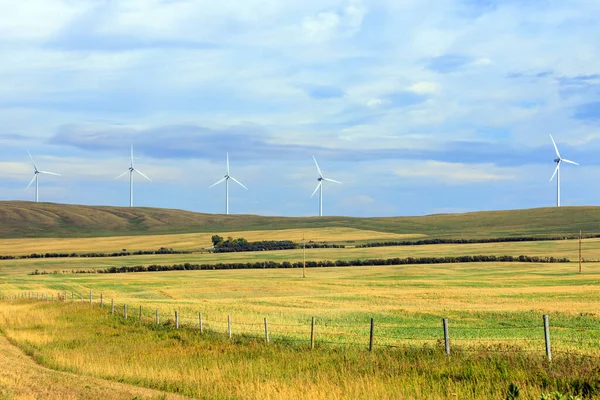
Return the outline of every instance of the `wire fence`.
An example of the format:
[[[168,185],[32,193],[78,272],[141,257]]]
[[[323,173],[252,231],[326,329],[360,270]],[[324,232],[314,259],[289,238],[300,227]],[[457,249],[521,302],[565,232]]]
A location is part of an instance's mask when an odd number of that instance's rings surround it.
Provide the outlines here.
[[[107,299],[101,294],[70,292],[51,293],[23,292],[12,296],[0,296],[0,300],[25,300],[45,302],[80,303],[102,309],[120,323],[137,323],[148,326],[160,326],[175,329],[195,330],[204,333],[222,334],[225,338],[248,337],[267,342],[302,343],[312,349],[321,346],[357,346],[370,351],[376,348],[391,348],[412,349],[428,347],[441,349],[450,355],[454,349],[467,352],[479,350],[483,347],[492,352],[537,352],[551,359],[553,354],[573,354],[600,360],[600,326],[590,326],[596,321],[585,321],[587,325],[568,326],[562,320],[551,326],[548,315],[542,315],[538,322],[495,321],[484,320],[454,321],[442,317],[437,324],[430,320],[404,324],[378,321],[374,319],[344,323],[316,317],[296,323],[285,323],[276,319],[262,318],[255,320],[248,316],[222,315],[216,316],[190,310],[188,305],[183,311],[175,310],[166,311],[164,306],[156,309],[156,304],[142,304],[130,302],[118,302],[113,299]]]

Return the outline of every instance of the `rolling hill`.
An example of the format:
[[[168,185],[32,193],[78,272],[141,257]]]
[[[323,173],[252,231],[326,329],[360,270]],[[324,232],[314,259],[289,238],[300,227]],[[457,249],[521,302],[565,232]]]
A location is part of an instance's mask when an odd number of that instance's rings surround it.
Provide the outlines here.
[[[226,215],[206,214],[172,209],[90,206],[14,201],[0,202],[0,238],[49,237],[82,237],[186,233],[331,227],[344,227],[405,234],[422,234],[436,238],[467,238],[537,236],[574,236],[581,230],[587,234],[600,234],[600,207],[570,207],[478,212],[459,214],[442,214],[413,217],[360,218],[344,217],[265,217],[253,215]]]

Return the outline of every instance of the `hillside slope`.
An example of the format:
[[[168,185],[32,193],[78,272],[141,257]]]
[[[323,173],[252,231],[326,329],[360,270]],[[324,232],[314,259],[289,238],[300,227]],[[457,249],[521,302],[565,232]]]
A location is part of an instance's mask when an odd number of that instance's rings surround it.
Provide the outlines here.
[[[197,213],[172,209],[89,206],[13,201],[0,202],[0,238],[39,237],[80,237],[208,232],[330,227],[347,227],[405,234],[416,233],[438,238],[458,237],[467,238],[518,236],[574,235],[581,230],[587,234],[600,233],[600,207],[570,207],[501,211],[478,212],[459,214],[444,214],[416,217],[361,218],[340,217],[266,217],[251,215],[221,215]]]

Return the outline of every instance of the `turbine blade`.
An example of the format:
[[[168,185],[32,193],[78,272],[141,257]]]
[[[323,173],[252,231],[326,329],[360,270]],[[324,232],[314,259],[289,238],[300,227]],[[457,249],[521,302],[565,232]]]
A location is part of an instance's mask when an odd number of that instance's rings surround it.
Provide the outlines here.
[[[231,180],[232,179],[235,182],[241,186],[245,189],[247,190],[249,189],[240,182],[233,177],[231,176],[229,176]]]
[[[225,177],[221,179],[209,187],[210,188],[211,188],[223,182],[228,178]]]
[[[341,184],[341,182],[339,182],[339,181],[327,178],[322,178],[326,181],[332,182],[335,183]]]
[[[322,185],[322,181],[319,181],[319,183],[314,191],[311,196],[311,198],[315,195],[321,186]]]
[[[30,152],[28,151],[29,156],[31,160],[35,170],[37,171],[38,169],[36,164]]]
[[[46,171],[38,171],[39,173],[44,174],[57,176],[61,176],[60,174]]]
[[[230,165],[228,153],[227,151],[226,156],[226,167],[227,175],[231,174],[230,173]]]
[[[323,175],[317,162],[316,158],[313,155],[313,159],[315,163],[317,169],[320,177],[321,177],[322,179]]]
[[[561,157],[559,151],[555,142],[551,134],[550,137],[554,146],[556,153],[557,157],[560,159]]]
[[[138,173],[149,181],[152,182],[150,178],[149,178],[144,174],[140,171],[136,169],[133,170]]]
[[[549,182],[551,182],[553,180],[557,173],[560,167],[560,163],[558,163],[556,168]]]
[[[25,190],[30,189],[28,188],[32,185],[36,178],[36,175],[34,175],[34,176],[27,187],[26,188]]]
[[[565,159],[562,159],[562,161],[568,163],[576,165],[580,165],[579,164],[573,161]]]
[[[129,172],[131,171],[129,169],[127,170],[121,174],[116,177],[115,179],[118,179],[125,175]]]
[[[130,148],[131,152],[131,158],[130,164],[133,168],[134,164],[134,157],[133,146],[132,144]]]

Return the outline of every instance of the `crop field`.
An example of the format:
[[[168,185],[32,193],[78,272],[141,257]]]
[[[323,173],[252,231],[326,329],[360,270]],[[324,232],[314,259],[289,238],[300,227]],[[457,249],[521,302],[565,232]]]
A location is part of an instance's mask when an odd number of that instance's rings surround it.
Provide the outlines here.
[[[20,239],[0,239],[0,255],[23,255],[35,253],[71,253],[102,252],[107,253],[118,252],[125,249],[129,251],[144,250],[155,250],[161,247],[172,248],[179,251],[196,251],[205,249],[212,246],[211,235],[217,234],[223,237],[244,238],[249,241],[276,240],[291,240],[297,242],[302,242],[303,234],[307,242],[344,242],[351,241],[355,242],[397,240],[403,240],[419,238],[425,236],[417,234],[399,234],[349,228],[314,228],[310,229],[261,230],[257,231],[200,233],[138,236],[117,236],[90,238],[42,238]]]
[[[452,244],[355,248],[351,247],[341,248],[306,249],[306,261],[335,260],[375,259],[417,257],[435,257],[477,255],[507,255],[518,256],[522,255],[546,257],[566,258],[574,262],[568,267],[575,271],[578,267],[576,262],[578,258],[578,240],[552,241],[487,243],[471,244]],[[37,270],[49,272],[56,271],[89,270],[111,267],[158,264],[167,265],[186,263],[214,264],[219,263],[285,261],[298,262],[303,260],[303,249],[256,252],[222,253],[197,252],[189,254],[173,254],[91,258],[65,258],[0,260],[0,276],[13,273],[22,276]],[[584,239],[582,243],[584,268],[592,262],[600,260],[600,239]],[[271,237],[284,238],[281,233],[272,233]],[[36,252],[45,253],[48,248],[42,248]]]
[[[404,398],[446,398],[456,392],[463,398],[501,397],[509,381],[519,384],[532,397],[545,391],[529,368],[554,377],[548,387],[567,390],[572,379],[597,381],[598,376],[591,365],[597,365],[600,319],[597,314],[599,306],[600,263],[587,265],[585,274],[576,274],[570,264],[536,264],[503,263],[358,268],[325,268],[308,270],[308,277],[303,279],[300,270],[189,271],[109,275],[99,274],[67,274],[7,277],[17,287],[50,294],[72,290],[87,297],[62,303],[14,301],[2,306],[0,319],[5,335],[47,365],[57,369],[198,397],[215,398],[287,398],[297,396],[301,398],[368,398],[369,389],[374,397],[389,398],[400,392]],[[541,315],[550,314],[555,358],[552,371],[543,369],[544,345]],[[448,317],[453,349],[452,363],[443,354],[441,318]],[[375,352],[367,352],[370,317],[376,321]],[[308,351],[311,317],[316,316],[316,350]],[[195,330],[173,330],[174,310],[179,313],[182,326],[195,326]],[[269,319],[272,344],[264,344],[263,317]],[[466,365],[473,379],[443,379],[444,373],[462,377]],[[227,340],[227,314],[232,318],[233,341]],[[198,334],[198,312],[203,313],[205,334]],[[109,298],[117,300],[116,315],[109,315]],[[153,327],[156,309],[161,315],[161,327]],[[128,303],[129,320],[122,318],[123,303]],[[431,368],[429,378],[411,364],[427,368]],[[103,293],[105,308],[100,312],[98,294]],[[88,305],[88,290],[92,290],[94,306]],[[139,306],[143,307],[143,325],[139,324]]]
[[[192,253],[93,258],[55,258],[0,260],[0,296],[43,295],[43,300],[19,299],[0,301],[0,360],[16,367],[0,373],[0,398],[62,397],[91,398],[247,398],[408,398],[447,399],[505,398],[509,382],[521,388],[521,398],[539,399],[542,394],[557,391],[587,398],[600,398],[600,239],[583,239],[583,272],[578,274],[578,240],[567,240],[358,248],[351,245],[366,242],[428,238],[432,231],[404,233],[335,226],[327,227],[276,229],[222,229],[208,232],[50,239],[42,238],[0,240],[0,253],[13,255],[52,252],[105,252],[170,247]],[[299,268],[152,272],[110,274],[70,272],[95,270],[112,266],[193,263],[210,264],[239,262],[302,261],[303,250],[215,253],[204,251],[213,233],[252,240],[300,240],[304,232],[307,241],[346,242],[347,248],[306,249],[306,260],[340,260],[479,255],[522,255],[571,259],[569,263],[501,262],[326,268],[308,268],[304,279]],[[549,315],[553,361],[546,360],[542,317]],[[448,319],[452,356],[444,354],[442,318]],[[315,317],[314,350],[310,350],[311,320]],[[368,351],[371,320],[374,324],[373,351]],[[268,322],[270,343],[265,342],[265,318]],[[66,301],[55,301],[58,295],[67,295]],[[175,311],[181,328],[175,330]],[[228,333],[228,316],[231,323],[231,339]],[[203,332],[198,328],[201,313]]]

